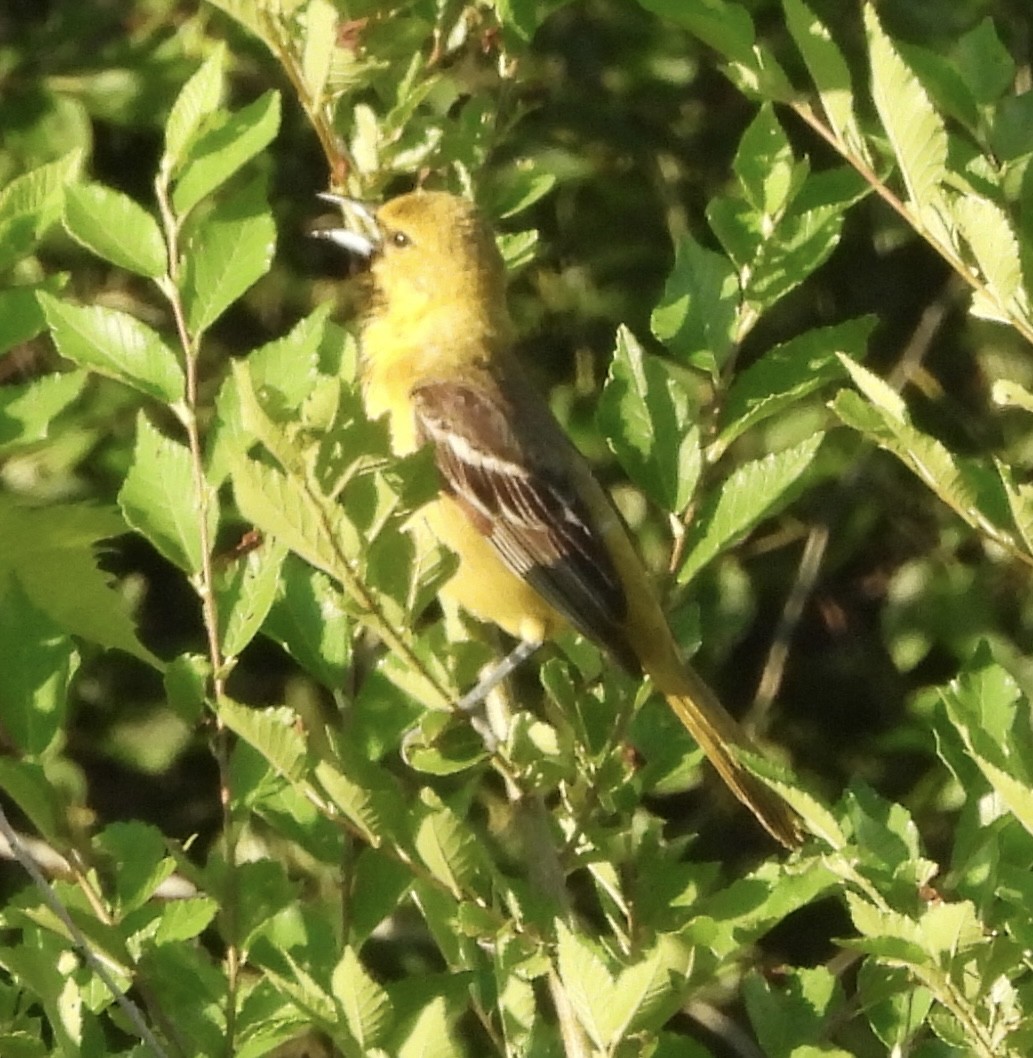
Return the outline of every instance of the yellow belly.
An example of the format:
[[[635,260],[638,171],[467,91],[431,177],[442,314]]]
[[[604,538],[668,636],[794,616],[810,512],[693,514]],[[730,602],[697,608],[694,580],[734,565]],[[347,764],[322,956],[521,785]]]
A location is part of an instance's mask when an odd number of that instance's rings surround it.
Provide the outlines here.
[[[468,519],[461,507],[446,495],[422,508],[412,522],[418,541],[428,538],[463,556],[463,562],[442,590],[442,595],[479,619],[495,623],[512,636],[532,642],[539,642],[561,629],[566,622],[535,590],[507,567],[489,542]]]

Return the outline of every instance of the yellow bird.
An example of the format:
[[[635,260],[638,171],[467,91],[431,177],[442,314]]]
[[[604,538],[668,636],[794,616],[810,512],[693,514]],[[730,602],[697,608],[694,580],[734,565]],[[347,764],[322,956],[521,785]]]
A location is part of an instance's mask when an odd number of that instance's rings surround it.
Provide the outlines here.
[[[375,212],[334,194],[321,197],[347,205],[365,230],[334,228],[319,233],[368,261],[374,290],[360,340],[365,404],[370,417],[387,416],[394,450],[400,455],[431,444],[442,481],[441,495],[419,511],[417,532],[427,532],[459,557],[458,569],[442,592],[477,618],[494,623],[525,644],[519,657],[569,624],[604,649],[630,673],[648,675],[726,783],[775,839],[790,848],[801,843],[800,821],[790,806],[743,767],[736,748],[754,749],[747,735],[683,658],[622,519],[513,356],[514,330],[507,307],[505,269],[492,233],[471,202],[444,192],[415,192],[392,199]]]

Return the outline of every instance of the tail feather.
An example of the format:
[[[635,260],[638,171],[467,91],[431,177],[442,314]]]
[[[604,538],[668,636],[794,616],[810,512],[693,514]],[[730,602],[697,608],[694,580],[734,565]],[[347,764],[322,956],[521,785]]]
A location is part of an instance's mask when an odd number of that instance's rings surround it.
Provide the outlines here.
[[[727,786],[754,815],[769,834],[787,848],[796,848],[802,843],[804,832],[800,818],[787,802],[748,770],[734,754],[735,747],[756,752],[749,737],[740,725],[726,712],[709,686],[689,666],[683,666],[676,689],[663,689],[670,707],[699,745]]]

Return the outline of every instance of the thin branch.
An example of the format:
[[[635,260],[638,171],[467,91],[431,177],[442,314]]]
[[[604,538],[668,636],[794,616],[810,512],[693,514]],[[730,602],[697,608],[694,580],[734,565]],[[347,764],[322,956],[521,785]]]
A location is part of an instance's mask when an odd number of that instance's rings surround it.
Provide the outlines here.
[[[152,1032],[139,1008],[118,985],[102,960],[93,950],[88,940],[72,919],[33,857],[9,822],[5,813],[0,807],[0,834],[5,838],[11,853],[30,877],[46,905],[67,930],[71,940],[87,964],[108,990],[127,1018],[134,1031],[157,1058],[169,1058],[169,1054]]]
[[[192,580],[200,600],[210,662],[213,700],[218,704],[225,696],[225,660],[219,635],[219,618],[214,586],[213,547],[208,524],[213,495],[205,475],[203,445],[198,420],[199,396],[199,352],[197,339],[189,329],[178,285],[180,220],[175,214],[168,195],[168,177],[163,166],[155,182],[156,198],[166,234],[168,255],[168,274],[158,284],[170,304],[183,354],[186,381],[185,398],[180,417],[187,435],[196,509],[201,568]],[[227,885],[222,911],[225,918],[227,987],[225,1045],[228,1058],[235,1052],[235,1026],[240,954],[234,941],[237,899],[235,872],[226,870]],[[228,868],[232,867],[235,852],[230,791],[227,733],[216,710],[216,733],[213,750],[219,772],[220,800],[223,817],[222,838],[224,860]]]

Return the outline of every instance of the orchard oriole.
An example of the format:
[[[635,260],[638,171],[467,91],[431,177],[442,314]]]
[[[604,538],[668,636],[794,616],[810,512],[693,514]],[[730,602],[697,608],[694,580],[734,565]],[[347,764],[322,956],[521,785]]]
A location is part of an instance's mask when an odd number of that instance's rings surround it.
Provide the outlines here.
[[[400,455],[431,444],[443,485],[440,496],[421,510],[415,526],[457,554],[460,565],[442,592],[476,617],[494,623],[525,642],[536,644],[569,624],[603,648],[630,673],[648,675],[728,785],[774,837],[790,848],[800,842],[799,820],[787,804],[740,763],[735,749],[753,747],[742,728],[723,708],[712,691],[683,659],[622,519],[513,356],[514,330],[507,308],[505,268],[492,233],[470,202],[444,192],[415,192],[392,199],[375,212],[334,194],[321,197],[349,205],[365,230],[334,228],[320,233],[369,261],[373,290],[360,341],[365,402],[370,417],[387,416],[394,449]]]

